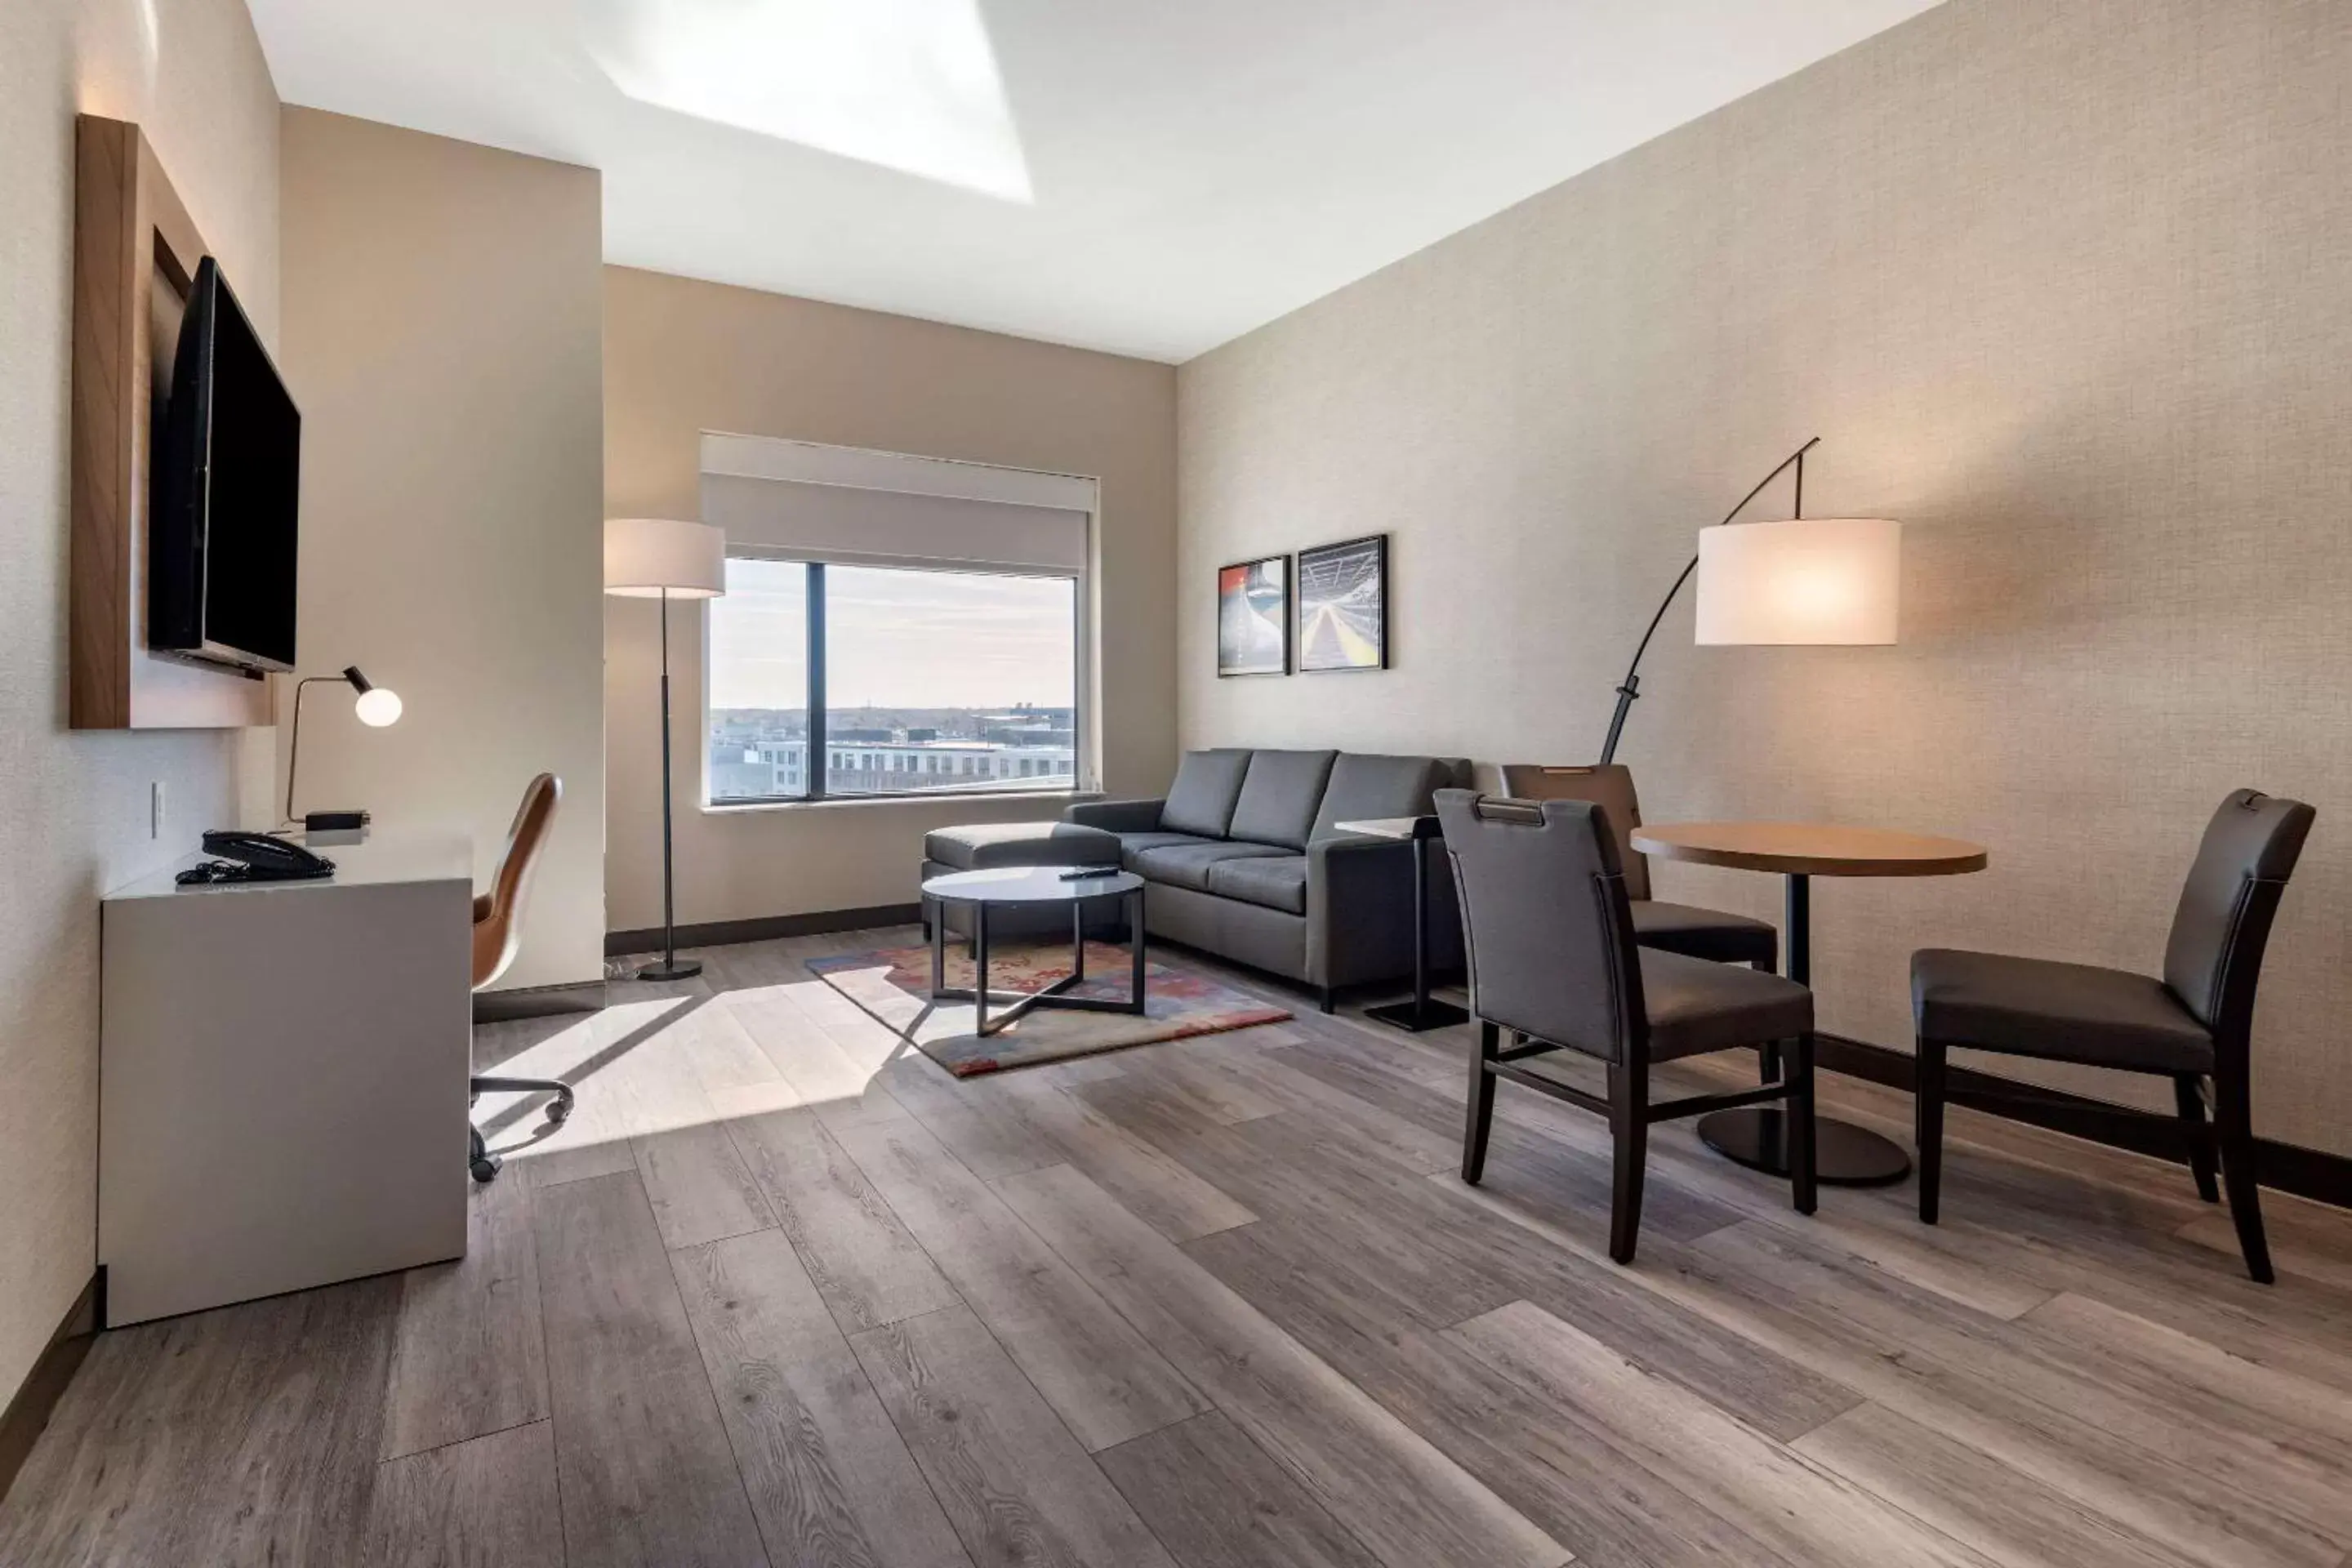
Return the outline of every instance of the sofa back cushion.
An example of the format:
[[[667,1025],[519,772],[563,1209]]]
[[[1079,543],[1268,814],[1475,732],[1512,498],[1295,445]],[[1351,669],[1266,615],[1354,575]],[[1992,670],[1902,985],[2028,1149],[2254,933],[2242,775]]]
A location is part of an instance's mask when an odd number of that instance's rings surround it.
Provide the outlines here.
[[[1433,791],[1467,783],[1470,766],[1465,760],[1342,752],[1336,758],[1311,833],[1317,839],[1333,835],[1341,821],[1425,816],[1432,813]]]
[[[1245,749],[1227,748],[1185,752],[1162,808],[1160,826],[1163,830],[1221,839],[1227,835],[1251,753]]]
[[[1228,837],[1303,850],[1307,843],[1337,752],[1327,751],[1258,750],[1252,752],[1242,788],[1231,816]]]

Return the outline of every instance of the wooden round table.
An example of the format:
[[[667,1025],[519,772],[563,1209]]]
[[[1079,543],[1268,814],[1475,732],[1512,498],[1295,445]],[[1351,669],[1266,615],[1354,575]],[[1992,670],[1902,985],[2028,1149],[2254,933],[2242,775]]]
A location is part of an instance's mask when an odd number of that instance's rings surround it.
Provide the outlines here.
[[[1916,877],[1971,873],[1986,868],[1984,847],[1957,839],[1881,829],[1816,824],[1761,822],[1701,822],[1643,826],[1631,835],[1635,849],[1663,858],[1781,874],[1785,878],[1784,972],[1791,979],[1810,986],[1810,881],[1812,877]],[[1901,1181],[1912,1168],[1903,1148],[1871,1131],[1832,1119],[1816,1119],[1817,1179],[1843,1185],[1878,1185]],[[1776,1174],[1788,1174],[1784,1121],[1779,1107],[1761,1107],[1714,1112],[1696,1122],[1697,1134],[1710,1146],[1740,1164]],[[1777,1053],[1768,1047],[1763,1066],[1766,1079],[1778,1077]]]

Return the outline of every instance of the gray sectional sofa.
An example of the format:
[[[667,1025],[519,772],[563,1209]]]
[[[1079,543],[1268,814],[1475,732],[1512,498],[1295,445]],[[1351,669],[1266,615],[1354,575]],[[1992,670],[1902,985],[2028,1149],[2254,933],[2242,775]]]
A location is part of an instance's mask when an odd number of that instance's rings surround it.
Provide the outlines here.
[[[1411,977],[1414,913],[1412,858],[1417,847],[1431,857],[1432,964],[1441,972],[1462,964],[1462,947],[1452,879],[1443,868],[1441,844],[1420,846],[1340,833],[1340,821],[1429,814],[1435,789],[1468,786],[1472,773],[1467,760],[1310,751],[1223,749],[1188,752],[1164,798],[1076,804],[1065,811],[1062,827],[1097,829],[1115,840],[1118,863],[1147,879],[1147,927],[1155,935],[1317,987],[1327,1007],[1336,988]]]

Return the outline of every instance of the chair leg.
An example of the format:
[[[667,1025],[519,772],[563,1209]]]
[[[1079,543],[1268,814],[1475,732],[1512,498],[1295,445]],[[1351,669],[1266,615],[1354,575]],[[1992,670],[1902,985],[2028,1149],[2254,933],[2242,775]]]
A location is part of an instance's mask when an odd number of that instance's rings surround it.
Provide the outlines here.
[[[1614,1163],[1610,1255],[1621,1266],[1633,1261],[1640,1222],[1646,1153],[1647,1112],[1646,1075],[1622,1065],[1612,1065],[1608,1071]]]
[[[554,1097],[545,1109],[544,1115],[551,1123],[560,1124],[568,1119],[573,1109],[576,1097],[573,1087],[557,1079],[476,1075],[469,1079],[471,1093],[477,1097],[483,1092],[548,1093]]]
[[[1469,1060],[1468,1101],[1461,1175],[1466,1184],[1476,1184],[1482,1178],[1492,1117],[1496,1081],[1486,1067],[1499,1053],[1498,1026],[1482,1019],[1479,1024],[1477,1050]]]
[[[2273,1284],[2274,1276],[2260,1212],[2255,1164],[2255,1144],[2251,1127],[2250,1089],[2242,1065],[2235,1074],[2225,1069],[2215,1076],[2215,1110],[2222,1179],[2248,1272],[2257,1283]]]
[[[1335,987],[1328,985],[1318,987],[1318,999],[1319,1011],[1325,1015],[1332,1015],[1335,1010]]]
[[[1918,1198],[1920,1220],[1928,1225],[1937,1224],[1939,1209],[1940,1167],[1946,1068],[1946,1049],[1942,1043],[1921,1037],[1916,1043],[1915,1135],[1918,1165]]]
[[[1814,1037],[1808,1033],[1790,1041],[1788,1079],[1790,1089],[1784,1111],[1789,1119],[1788,1150],[1790,1165],[1793,1205],[1798,1213],[1811,1215],[1817,1210],[1817,1184],[1814,1108]]]
[[[2189,1163],[2200,1195],[2207,1203],[2219,1202],[2213,1140],[2207,1125],[2202,1077],[2195,1073],[2175,1074],[2176,1103],[2189,1142]]]

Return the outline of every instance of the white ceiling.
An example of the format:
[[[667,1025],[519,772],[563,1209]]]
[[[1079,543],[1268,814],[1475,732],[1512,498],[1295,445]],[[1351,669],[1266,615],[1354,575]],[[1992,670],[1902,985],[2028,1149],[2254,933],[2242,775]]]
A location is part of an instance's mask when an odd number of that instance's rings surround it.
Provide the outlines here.
[[[288,100],[603,169],[608,261],[1170,361],[1193,356],[1554,184],[1923,10],[1936,0],[249,0],[280,94]]]

